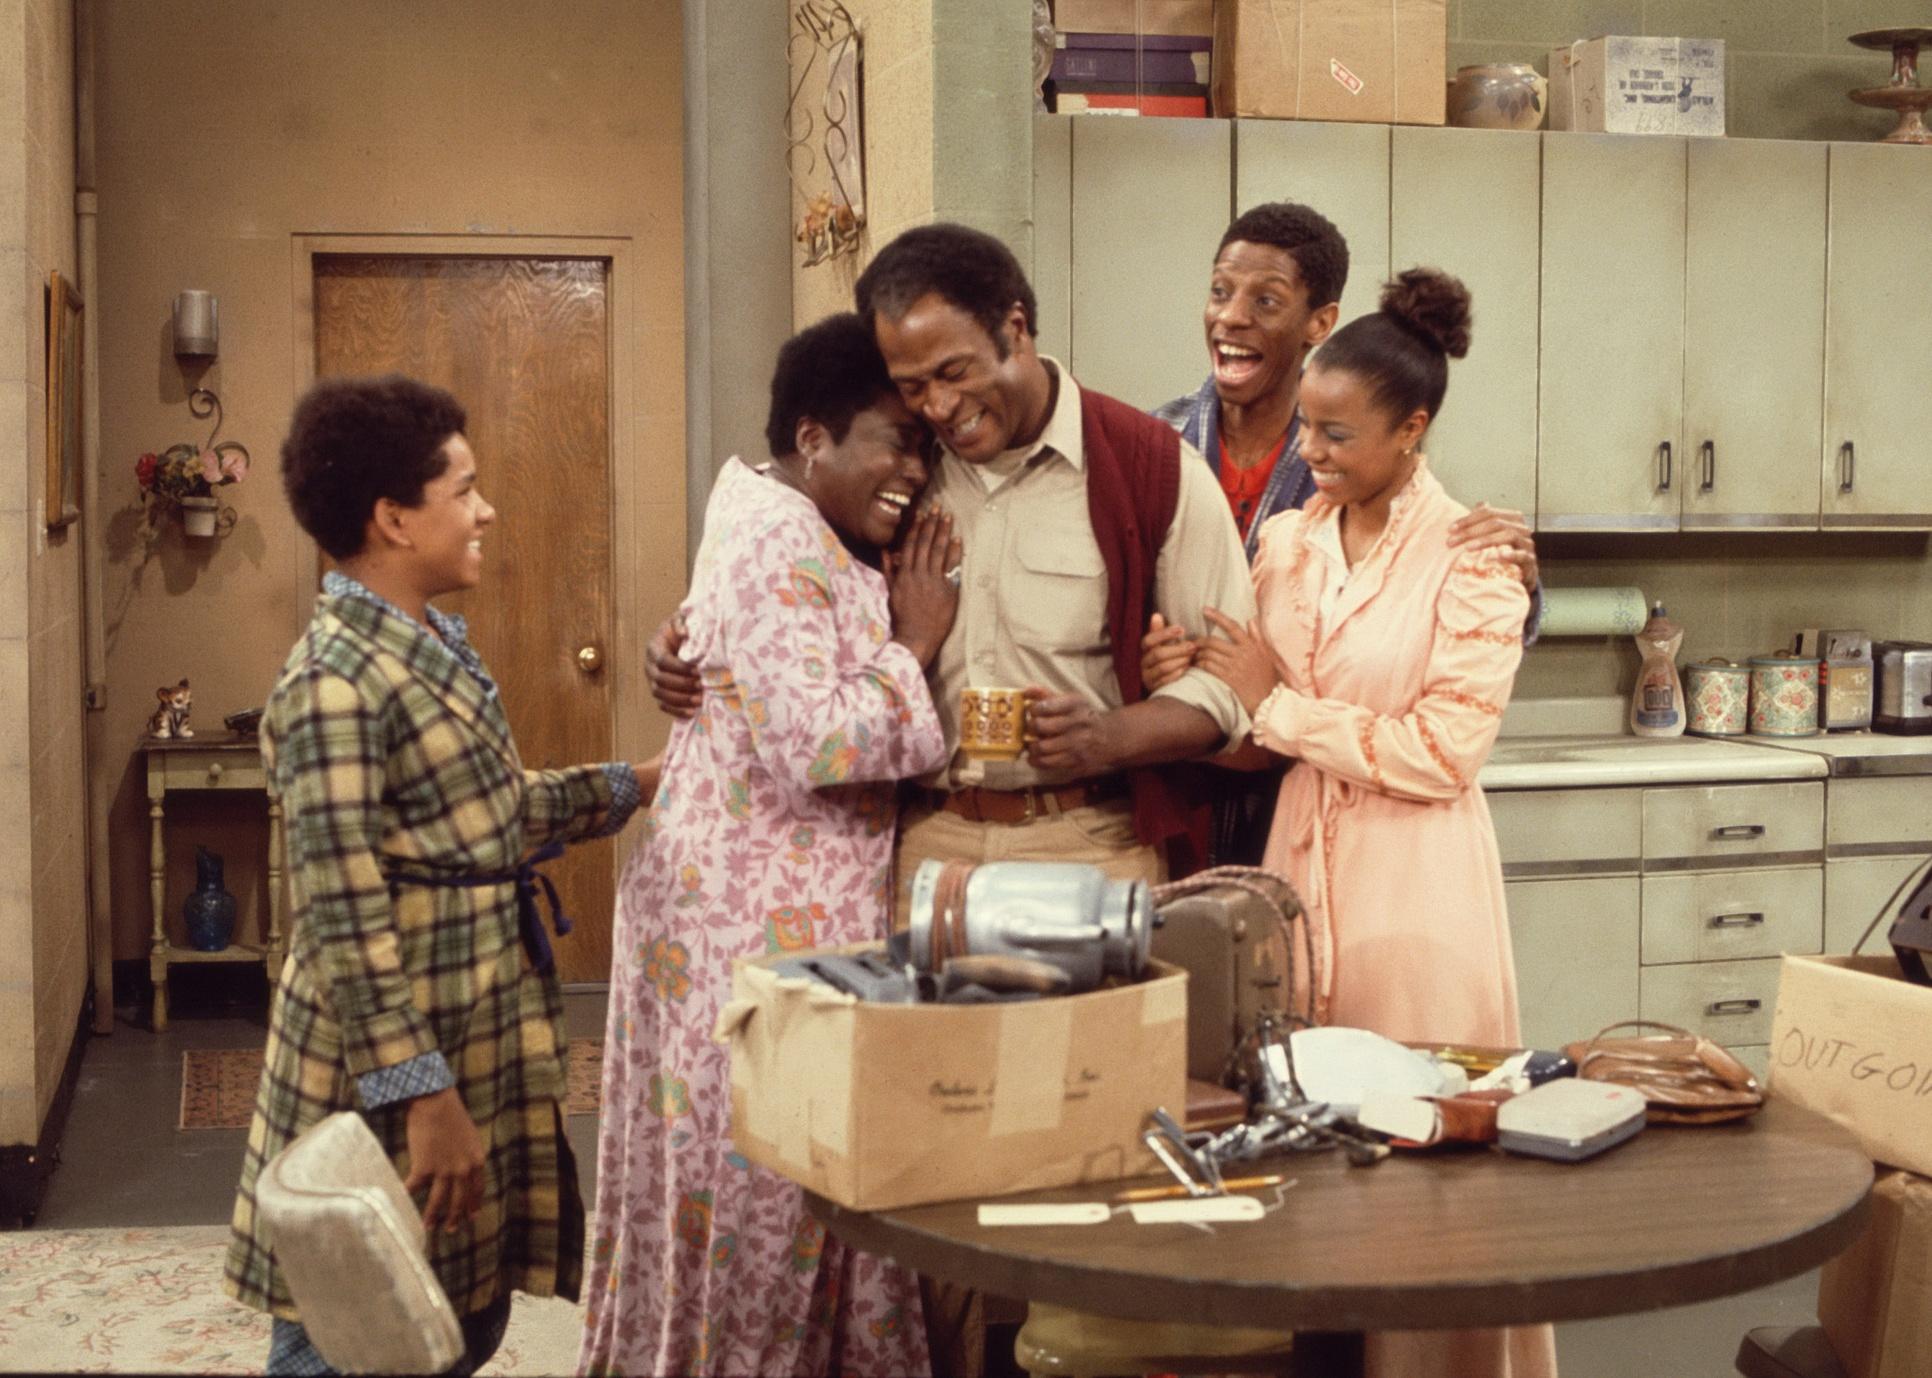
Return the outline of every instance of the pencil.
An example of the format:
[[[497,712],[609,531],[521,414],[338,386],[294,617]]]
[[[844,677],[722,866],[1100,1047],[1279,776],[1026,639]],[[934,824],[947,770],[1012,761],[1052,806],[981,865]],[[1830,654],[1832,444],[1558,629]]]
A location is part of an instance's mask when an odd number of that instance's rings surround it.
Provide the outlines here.
[[[1118,1202],[1135,1202],[1181,1198],[1191,1194],[1185,1187],[1176,1184],[1167,1186],[1132,1189],[1117,1194],[1113,1199]],[[1225,1179],[1222,1184],[1224,1191],[1235,1191],[1262,1188],[1281,1184],[1286,1179],[1281,1173],[1241,1178]]]

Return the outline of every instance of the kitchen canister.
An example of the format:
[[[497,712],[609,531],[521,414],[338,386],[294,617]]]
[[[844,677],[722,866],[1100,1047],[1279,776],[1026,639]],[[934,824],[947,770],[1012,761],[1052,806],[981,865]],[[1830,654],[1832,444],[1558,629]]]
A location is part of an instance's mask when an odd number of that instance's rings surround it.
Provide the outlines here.
[[[1749,711],[1751,668],[1726,660],[1712,660],[1689,665],[1684,672],[1688,715],[1687,732],[1708,736],[1740,736],[1751,730]]]
[[[1815,736],[1819,730],[1818,699],[1819,662],[1814,659],[1784,655],[1754,656],[1750,661],[1750,730],[1755,735],[1792,737]]]

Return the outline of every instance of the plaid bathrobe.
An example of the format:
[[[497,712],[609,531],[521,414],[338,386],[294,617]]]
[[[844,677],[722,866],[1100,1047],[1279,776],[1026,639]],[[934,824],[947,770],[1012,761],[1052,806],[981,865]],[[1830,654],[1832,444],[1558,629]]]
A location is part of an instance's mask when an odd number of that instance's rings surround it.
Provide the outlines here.
[[[464,637],[462,620],[430,611],[439,636],[353,582],[331,573],[310,628],[291,654],[267,706],[260,736],[271,788],[285,804],[294,903],[291,948],[273,1001],[264,1073],[251,1125],[225,1272],[225,1289],[245,1304],[298,1320],[255,1210],[255,1182],[264,1163],[307,1127],[336,1110],[360,1109],[406,1178],[405,1095],[455,1081],[488,1149],[482,1210],[457,1233],[430,1236],[429,1258],[459,1315],[477,1311],[508,1290],[575,1298],[582,1274],[583,1210],[559,1109],[565,1085],[561,988],[554,971],[533,971],[520,938],[515,886],[436,888],[396,882],[397,875],[459,876],[508,872],[531,847],[613,831],[629,814],[636,792],[627,767],[524,771],[493,684]]]

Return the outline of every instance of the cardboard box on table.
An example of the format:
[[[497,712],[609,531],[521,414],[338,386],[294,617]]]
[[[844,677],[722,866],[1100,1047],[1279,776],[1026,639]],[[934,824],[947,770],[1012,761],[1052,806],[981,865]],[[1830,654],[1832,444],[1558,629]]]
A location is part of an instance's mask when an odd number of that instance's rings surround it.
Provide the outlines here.
[[[1786,956],[1783,960],[1769,1053],[1771,1094],[1829,1117],[1850,1132],[1875,1162],[1932,1175],[1932,988],[1906,981],[1892,956]]]
[[[1173,36],[1210,36],[1213,31],[1214,0],[1056,0],[1053,9],[1055,31],[1063,34],[1104,33]]]
[[[1177,967],[1151,962],[1147,980],[1117,989],[1001,1005],[907,1006],[858,1001],[815,981],[779,977],[769,968],[793,953],[736,962],[733,999],[720,1016],[717,1035],[731,1044],[733,1139],[742,1154],[853,1210],[872,1210],[1118,1178],[1158,1168],[1139,1140],[1147,1115],[1158,1106],[1180,1115],[1185,1104],[1186,974]]]
[[[1218,116],[1290,118],[1325,121],[1442,125],[1445,117],[1446,43],[1446,0],[1219,0],[1215,10],[1213,109]]]
[[[1604,36],[1552,49],[1549,60],[1549,126],[1554,130],[1620,133],[1721,136],[1725,133],[1725,64],[1723,40],[1640,36]]]
[[[1848,1378],[1923,1378],[1932,1368],[1932,1182],[1907,1172],[1883,1172],[1873,1188],[1870,1217],[1865,1231],[1850,1250],[1826,1264],[1820,1276],[1817,1315]]]

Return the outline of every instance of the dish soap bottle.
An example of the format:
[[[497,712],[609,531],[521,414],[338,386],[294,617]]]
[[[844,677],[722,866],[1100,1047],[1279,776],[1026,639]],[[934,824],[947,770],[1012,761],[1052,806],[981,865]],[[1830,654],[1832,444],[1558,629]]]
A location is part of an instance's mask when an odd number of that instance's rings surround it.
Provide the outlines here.
[[[1654,603],[1648,621],[1634,637],[1641,659],[1630,709],[1630,724],[1633,734],[1646,737],[1669,737],[1683,734],[1687,719],[1682,683],[1675,662],[1684,634],[1682,628],[1667,617],[1662,602]]]

